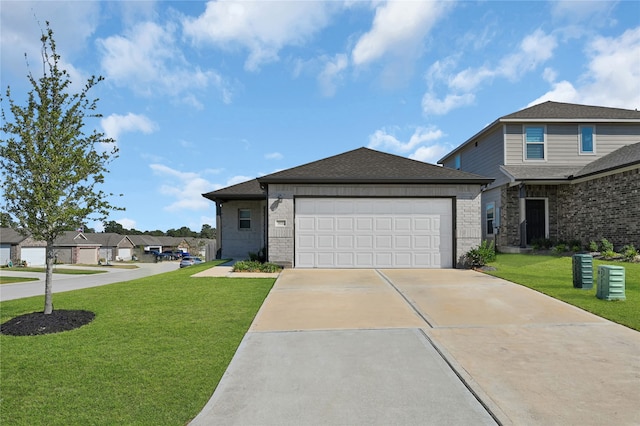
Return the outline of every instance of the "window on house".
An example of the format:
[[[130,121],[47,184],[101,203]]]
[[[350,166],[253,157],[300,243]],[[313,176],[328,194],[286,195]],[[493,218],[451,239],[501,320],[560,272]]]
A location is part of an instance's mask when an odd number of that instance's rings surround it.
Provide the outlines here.
[[[456,170],[460,170],[461,168],[461,160],[459,152],[455,157],[455,168]]]
[[[238,215],[239,221],[239,228],[242,229],[250,229],[251,227],[251,210],[249,209],[239,209]]]
[[[526,153],[525,159],[530,160],[545,160],[545,130],[544,126],[525,126],[525,139]]]
[[[594,126],[579,126],[579,142],[580,154],[595,154],[595,130]]]
[[[495,204],[493,203],[488,203],[486,207],[486,225],[487,233],[488,235],[492,235],[494,234],[495,212]]]

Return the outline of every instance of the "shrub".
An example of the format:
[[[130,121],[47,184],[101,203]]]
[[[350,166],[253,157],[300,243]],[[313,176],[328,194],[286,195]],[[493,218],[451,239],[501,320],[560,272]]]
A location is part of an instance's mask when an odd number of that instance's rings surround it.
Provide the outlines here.
[[[549,249],[553,246],[553,242],[551,239],[545,238],[537,238],[532,241],[532,245],[535,250],[544,249]]]
[[[267,249],[263,248],[256,253],[252,252],[247,253],[250,260],[251,261],[262,263],[266,262],[266,250]]]
[[[561,254],[567,251],[567,248],[565,244],[558,244],[553,248],[553,252],[557,254]]]
[[[638,255],[638,251],[634,246],[633,244],[628,244],[630,245],[625,245],[622,249],[622,253],[621,253],[625,261],[629,262],[633,262]]]
[[[609,242],[606,238],[604,238],[601,240],[600,251],[603,252],[614,252],[614,248],[613,244]]]
[[[598,252],[598,244],[594,241],[590,241],[590,242],[588,247],[590,252]]]
[[[465,260],[468,265],[472,267],[482,267],[488,263],[496,260],[496,256],[495,249],[493,241],[490,242],[484,239],[479,246],[468,251],[465,255]]]

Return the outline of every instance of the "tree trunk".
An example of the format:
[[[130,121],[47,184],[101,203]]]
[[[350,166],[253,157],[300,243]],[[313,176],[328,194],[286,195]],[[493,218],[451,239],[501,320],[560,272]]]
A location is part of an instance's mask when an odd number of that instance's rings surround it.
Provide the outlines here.
[[[45,287],[45,295],[44,314],[47,315],[53,312],[52,292],[53,276],[53,262],[54,258],[53,241],[48,241],[46,248],[46,264]]]

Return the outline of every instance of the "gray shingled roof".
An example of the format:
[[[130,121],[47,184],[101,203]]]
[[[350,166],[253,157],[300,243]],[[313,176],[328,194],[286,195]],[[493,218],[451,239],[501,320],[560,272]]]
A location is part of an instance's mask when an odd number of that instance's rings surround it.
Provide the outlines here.
[[[259,183],[390,183],[472,183],[483,184],[490,183],[493,179],[469,173],[430,164],[366,148],[359,148],[344,153],[258,178]]]
[[[117,247],[121,241],[128,238],[127,236],[115,233],[84,233],[88,240],[98,243],[106,247]]]
[[[640,112],[636,110],[584,105],[547,101],[504,116],[500,119],[545,119],[556,120],[560,119],[575,120],[640,120]]]
[[[9,228],[0,228],[0,243],[6,244],[10,244],[14,245],[20,243],[28,237],[21,234],[13,229]]]
[[[637,144],[627,145],[622,147],[612,152],[601,158],[590,163],[577,172],[574,176],[574,178],[582,177],[619,168],[636,164],[640,164],[640,143],[635,143]]]
[[[252,180],[213,191],[203,194],[204,197],[213,201],[218,200],[241,199],[266,199],[266,191],[260,188],[260,184],[257,179],[252,179]]]
[[[567,180],[571,176],[579,171],[581,167],[551,166],[500,166],[501,170],[516,181],[531,180]]]
[[[66,231],[61,235],[54,240],[54,246],[59,247],[78,246],[82,245],[95,246],[100,246],[101,244],[95,241],[90,240],[87,236],[80,232],[76,231]]]

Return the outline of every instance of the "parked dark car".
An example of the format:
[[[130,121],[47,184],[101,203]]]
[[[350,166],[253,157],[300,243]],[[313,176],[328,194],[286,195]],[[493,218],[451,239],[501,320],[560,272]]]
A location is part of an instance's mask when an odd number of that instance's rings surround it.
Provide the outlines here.
[[[178,260],[182,258],[183,257],[183,253],[180,251],[165,250],[164,252],[163,250],[163,254],[169,257],[169,260]]]
[[[187,256],[183,257],[180,263],[180,268],[191,266],[197,264],[203,263],[203,262],[200,258],[192,256]]]

